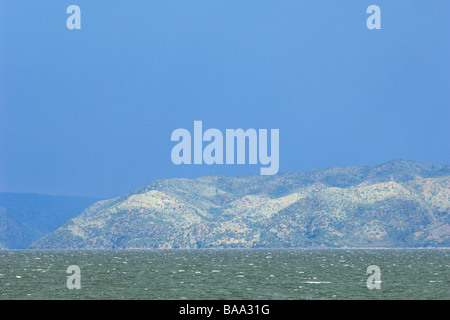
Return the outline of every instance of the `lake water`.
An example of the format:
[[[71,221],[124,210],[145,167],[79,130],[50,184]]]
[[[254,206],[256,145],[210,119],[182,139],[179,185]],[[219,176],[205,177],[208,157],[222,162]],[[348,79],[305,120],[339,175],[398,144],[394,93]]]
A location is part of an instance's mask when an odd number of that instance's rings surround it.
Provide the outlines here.
[[[259,249],[235,250],[118,250],[92,251],[0,250],[0,299],[192,299],[246,299],[250,300],[333,299],[450,299],[450,249],[414,250],[393,249],[355,250]],[[366,284],[368,278],[367,269],[370,265],[379,266],[381,273],[381,288],[369,290]],[[68,289],[67,280],[70,275],[66,270],[71,264],[80,267],[80,289]]]

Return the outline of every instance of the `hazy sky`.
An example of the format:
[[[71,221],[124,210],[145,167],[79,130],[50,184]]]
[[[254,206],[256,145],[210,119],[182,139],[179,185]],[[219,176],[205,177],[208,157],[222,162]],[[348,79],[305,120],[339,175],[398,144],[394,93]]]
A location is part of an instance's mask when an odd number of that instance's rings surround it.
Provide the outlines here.
[[[145,1],[104,1],[94,0],[49,1],[0,0],[0,191],[112,197],[128,192],[155,179],[170,177],[193,177],[212,174],[229,175],[246,175],[259,174],[260,165],[173,165],[170,155],[174,143],[170,141],[171,132],[178,128],[193,129],[193,120],[202,120],[204,128],[280,129],[280,172],[337,166],[369,165],[395,159],[449,164],[450,50],[450,1],[322,0],[270,1],[259,0]],[[381,30],[368,30],[366,8],[373,3],[381,7]],[[66,9],[71,3],[81,7],[81,30],[68,30]]]

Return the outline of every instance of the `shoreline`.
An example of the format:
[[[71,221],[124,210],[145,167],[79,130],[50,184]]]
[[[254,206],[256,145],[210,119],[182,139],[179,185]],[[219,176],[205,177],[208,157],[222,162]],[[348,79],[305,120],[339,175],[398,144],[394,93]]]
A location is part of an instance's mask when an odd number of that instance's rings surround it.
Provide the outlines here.
[[[450,250],[450,247],[349,247],[351,248],[343,247],[338,248],[334,247],[298,247],[286,248],[280,247],[282,248],[69,248],[63,249],[57,248],[35,249],[24,248],[18,249],[1,248],[0,253],[3,251],[155,251],[153,252],[164,251],[235,251],[240,250],[251,251],[274,250],[308,250],[312,251],[339,250],[410,250]]]

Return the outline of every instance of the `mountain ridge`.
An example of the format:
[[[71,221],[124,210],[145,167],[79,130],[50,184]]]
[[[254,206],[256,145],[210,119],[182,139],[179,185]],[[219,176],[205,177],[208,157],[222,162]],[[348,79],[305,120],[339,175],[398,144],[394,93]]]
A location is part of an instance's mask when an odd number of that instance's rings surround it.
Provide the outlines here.
[[[55,230],[69,219],[78,214],[82,210],[99,200],[95,198],[68,196],[60,196],[31,193],[0,192],[0,248],[19,249],[25,249],[32,243],[47,234]]]
[[[31,247],[44,249],[95,248],[211,248],[294,247],[412,247],[449,246],[450,225],[449,217],[450,197],[449,189],[450,165],[425,164],[404,160],[395,160],[372,166],[317,169],[267,176],[232,177],[216,176],[207,176],[190,179],[184,178],[158,179],[122,196],[97,202],[53,232],[36,241]]]

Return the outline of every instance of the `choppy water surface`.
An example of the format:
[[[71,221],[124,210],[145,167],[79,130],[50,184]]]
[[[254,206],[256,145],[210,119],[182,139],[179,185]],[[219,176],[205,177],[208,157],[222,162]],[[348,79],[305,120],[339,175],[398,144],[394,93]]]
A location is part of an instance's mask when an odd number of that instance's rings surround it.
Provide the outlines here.
[[[0,299],[251,299],[450,299],[450,250],[302,250],[292,249],[270,250],[255,249],[251,250],[165,250],[61,251],[15,250],[0,251]],[[378,265],[381,271],[381,289],[369,290],[365,284],[369,276],[366,272],[369,265]],[[78,265],[81,271],[81,289],[67,289],[67,267],[71,265]]]

